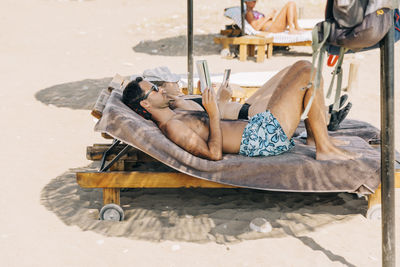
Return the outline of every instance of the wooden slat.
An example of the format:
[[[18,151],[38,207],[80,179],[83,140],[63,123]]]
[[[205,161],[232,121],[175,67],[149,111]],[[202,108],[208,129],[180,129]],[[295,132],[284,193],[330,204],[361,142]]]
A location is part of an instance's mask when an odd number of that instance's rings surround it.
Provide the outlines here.
[[[257,57],[256,62],[259,63],[263,62],[265,58],[266,54],[265,56],[265,49],[266,49],[265,45],[258,45],[257,48],[258,46],[257,53]]]
[[[108,89],[110,92],[115,89],[120,90],[121,90],[122,85],[124,81],[124,79],[121,75],[117,74],[115,74],[115,75],[111,81],[108,86]]]
[[[101,160],[102,157],[104,152],[110,147],[110,145],[96,144],[92,146],[88,146],[86,150],[86,158],[89,160]],[[138,150],[132,147],[133,148],[130,148],[127,154],[121,157],[123,158],[120,159],[128,159],[137,160],[138,156],[137,157],[137,152]],[[124,145],[119,145],[114,148],[112,152],[106,159],[107,161],[112,159],[113,158],[126,146]]]
[[[226,30],[222,30],[221,29],[220,34],[226,36],[232,35],[231,36],[233,35],[236,36],[240,34],[241,32],[241,30],[239,29],[227,29]]]
[[[90,172],[77,172],[77,183],[84,188],[170,188],[191,187],[214,188],[235,188],[235,186],[226,185],[201,179],[190,176],[182,173],[166,172],[106,172],[102,173]]]
[[[271,58],[273,54],[273,44],[271,43],[270,42],[267,46],[267,58]]]
[[[214,37],[214,42],[217,44],[224,43],[237,45],[244,44],[260,45],[264,45],[268,43],[272,43],[273,39],[274,38],[266,38],[255,36],[243,36],[241,37]]]
[[[120,205],[120,191],[119,189],[109,188],[104,188],[103,191],[103,205],[109,204],[112,203],[119,205]]]
[[[368,208],[370,208],[376,204],[380,204],[381,202],[381,186],[380,184],[378,188],[374,193],[374,194],[369,195],[368,200]],[[395,172],[395,188],[400,188],[400,169],[397,169]]]
[[[274,46],[310,46],[312,45],[312,41],[306,41],[304,42],[288,43],[273,43]]]
[[[241,61],[245,61],[247,58],[247,45],[245,44],[240,44],[239,51],[239,60]]]
[[[381,185],[379,185],[379,186],[375,191],[374,193],[368,196],[368,209],[369,209],[375,205],[381,203]]]

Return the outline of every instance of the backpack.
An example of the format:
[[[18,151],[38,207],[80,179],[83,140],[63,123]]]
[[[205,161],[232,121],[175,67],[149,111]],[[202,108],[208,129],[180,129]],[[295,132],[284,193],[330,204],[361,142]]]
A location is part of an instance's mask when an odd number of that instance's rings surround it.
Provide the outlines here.
[[[316,92],[320,85],[323,61],[324,61],[325,51],[336,50],[338,56],[336,65],[330,85],[327,94],[328,99],[331,95],[334,81],[337,76],[337,81],[336,92],[332,112],[337,112],[339,108],[339,102],[341,90],[342,78],[342,70],[341,66],[343,62],[344,54],[348,52],[356,52],[379,45],[379,42],[393,25],[393,19],[391,11],[392,5],[391,0],[327,0],[325,15],[325,21],[319,23],[313,28],[312,35],[312,46],[313,52],[312,61],[313,69],[311,73],[310,83],[306,86],[309,88],[314,84],[314,89],[311,97],[302,115],[302,119],[306,118],[310,108]]]

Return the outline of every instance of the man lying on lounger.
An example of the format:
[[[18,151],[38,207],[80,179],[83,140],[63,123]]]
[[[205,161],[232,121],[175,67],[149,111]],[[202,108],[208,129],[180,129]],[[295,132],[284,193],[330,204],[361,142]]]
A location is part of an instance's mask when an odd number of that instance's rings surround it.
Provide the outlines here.
[[[303,60],[295,63],[274,92],[267,106],[267,110],[252,117],[249,122],[245,121],[230,121],[220,120],[220,114],[213,89],[206,89],[202,95],[203,105],[206,112],[199,111],[171,110],[169,106],[169,100],[164,90],[139,77],[128,84],[123,93],[122,101],[141,116],[154,121],[167,138],[193,155],[212,160],[220,160],[223,153],[237,153],[247,156],[268,156],[277,155],[287,151],[295,145],[291,138],[298,125],[304,107],[312,95],[312,88],[307,88],[311,70],[311,64]],[[336,159],[345,160],[352,159],[358,156],[336,147],[331,141],[327,132],[325,118],[325,108],[322,90],[319,89],[313,102],[308,117],[308,122],[316,147],[316,159],[321,160],[329,160]]]
[[[218,91],[217,96],[217,103],[219,108],[221,119],[230,119],[234,120],[241,119],[246,119],[266,110],[269,100],[286,73],[294,66],[292,65],[281,70],[264,84],[242,104],[240,103],[231,101],[232,93],[231,88],[222,85]],[[178,83],[180,79],[179,75],[173,74],[167,67],[163,66],[152,69],[146,69],[143,73],[143,78],[163,89],[171,100],[170,107],[172,109],[178,108],[188,110],[199,110],[204,111],[202,104],[202,97],[199,95],[185,95],[180,91]],[[349,101],[345,107],[347,95],[343,95],[340,100],[340,111],[332,111],[333,104],[329,106],[327,112],[328,130],[333,131],[339,129],[341,123],[347,116],[352,106]]]

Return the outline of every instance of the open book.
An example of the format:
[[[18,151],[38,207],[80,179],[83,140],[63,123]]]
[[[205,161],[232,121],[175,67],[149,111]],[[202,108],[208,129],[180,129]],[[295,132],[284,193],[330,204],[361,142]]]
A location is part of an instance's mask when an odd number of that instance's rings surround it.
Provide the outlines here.
[[[212,88],[212,85],[209,72],[208,65],[206,60],[197,60],[196,63],[198,73],[200,82],[200,90],[202,94],[206,88]],[[222,84],[228,83],[231,71],[230,69],[225,69]]]
[[[198,60],[196,63],[198,73],[200,82],[200,90],[202,94],[206,88],[212,88],[212,86],[209,72],[208,65],[206,60]]]

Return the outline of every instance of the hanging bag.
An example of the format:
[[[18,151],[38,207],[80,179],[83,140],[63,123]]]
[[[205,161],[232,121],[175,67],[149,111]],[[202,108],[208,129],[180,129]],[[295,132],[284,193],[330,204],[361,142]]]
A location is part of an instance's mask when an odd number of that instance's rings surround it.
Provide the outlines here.
[[[391,1],[385,0],[328,0],[325,13],[325,21],[319,23],[314,27],[312,35],[313,41],[313,62],[312,60],[313,70],[311,73],[310,82],[307,87],[308,88],[314,85],[313,94],[308,102],[302,115],[302,119],[306,118],[315,95],[316,91],[319,87],[321,76],[324,57],[325,52],[334,49],[339,56],[328,91],[327,97],[331,96],[333,86],[335,78],[337,78],[336,94],[332,112],[338,111],[342,79],[342,69],[341,67],[345,53],[351,50],[354,52],[376,45],[386,34],[393,25],[393,19],[390,11],[391,5]]]

